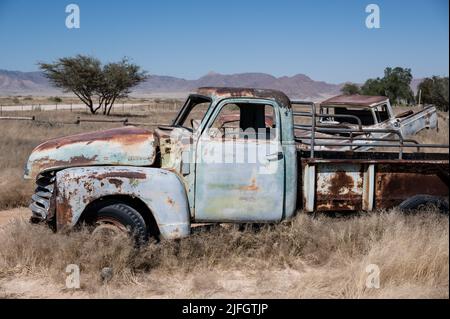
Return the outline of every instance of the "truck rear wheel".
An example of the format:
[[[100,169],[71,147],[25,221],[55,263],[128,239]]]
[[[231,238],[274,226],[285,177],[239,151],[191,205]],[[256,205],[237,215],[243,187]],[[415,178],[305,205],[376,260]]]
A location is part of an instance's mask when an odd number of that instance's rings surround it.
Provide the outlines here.
[[[433,205],[441,212],[448,215],[449,213],[449,204],[445,200],[441,198],[436,196],[426,195],[416,195],[402,202],[399,206],[402,211],[408,211],[417,210],[428,205]]]
[[[147,242],[147,227],[143,218],[134,208],[122,203],[115,203],[106,205],[93,212],[89,217],[88,223],[94,227],[93,235],[103,237],[125,234],[131,236],[137,245]]]

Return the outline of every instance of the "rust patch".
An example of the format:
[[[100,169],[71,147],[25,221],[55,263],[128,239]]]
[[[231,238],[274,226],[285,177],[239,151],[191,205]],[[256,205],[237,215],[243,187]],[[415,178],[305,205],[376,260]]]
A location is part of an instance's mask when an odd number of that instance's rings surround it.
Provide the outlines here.
[[[149,131],[145,129],[131,126],[125,126],[127,127],[115,128],[107,130],[84,133],[53,139],[52,139],[37,146],[34,151],[42,151],[50,149],[57,149],[65,145],[77,143],[83,143],[90,144],[96,141],[111,141],[120,143],[124,145],[138,144],[148,139],[153,137],[153,134]]]
[[[101,179],[113,177],[119,178],[138,179],[144,179],[147,177],[145,173],[137,172],[130,172],[126,171],[120,172],[121,171],[117,172],[109,172],[91,176],[92,178]]]
[[[39,160],[39,162],[37,163],[39,167],[43,168],[54,167],[65,166],[68,164],[76,166],[77,165],[84,164],[88,164],[92,162],[95,162],[97,155],[94,156],[90,158],[89,158],[82,155],[79,156],[75,156],[66,161],[62,160],[54,160],[49,158],[48,156]]]
[[[167,197],[167,200],[166,200],[169,205],[174,206],[175,203],[173,199],[169,197]]]
[[[94,190],[94,189],[91,183],[89,182],[91,181],[84,181],[84,188],[89,192],[93,192]]]
[[[65,198],[61,201],[57,201],[56,206],[56,213],[57,229],[60,230],[70,225],[72,221],[72,208]]]
[[[356,106],[365,107],[369,107],[376,103],[381,103],[387,101],[389,97],[381,96],[375,96],[361,95],[358,94],[354,95],[338,95],[321,102],[321,106],[324,107],[338,105],[348,105],[358,107]]]
[[[256,180],[257,179],[253,178],[252,177],[251,184],[247,186],[242,186],[239,188],[240,190],[249,191],[255,191],[259,190],[258,186],[256,184]]]
[[[437,196],[448,197],[449,191],[448,184],[439,176],[438,172],[434,172],[426,165],[416,165],[414,168],[409,166],[380,165],[376,176],[375,185],[375,204],[377,208],[390,208],[399,204],[406,199],[418,194],[425,194]]]
[[[347,175],[345,171],[337,171],[330,179],[330,184],[328,188],[329,193],[332,194],[336,195],[344,193],[346,191],[351,192],[354,186],[354,181],[352,177],[348,175]]]
[[[123,181],[119,179],[115,178],[112,178],[108,180],[109,182],[110,183],[114,185],[118,188],[120,188],[123,183]]]

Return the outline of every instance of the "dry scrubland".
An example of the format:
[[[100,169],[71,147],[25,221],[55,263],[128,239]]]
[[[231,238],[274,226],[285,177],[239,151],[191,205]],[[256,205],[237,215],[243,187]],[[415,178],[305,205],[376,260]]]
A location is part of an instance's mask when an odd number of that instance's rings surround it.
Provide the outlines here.
[[[430,297],[449,298],[449,217],[439,215],[430,208],[417,215],[406,215],[393,211],[336,218],[300,214],[292,220],[279,225],[243,229],[233,226],[208,228],[198,228],[193,236],[184,240],[165,242],[136,251],[121,237],[107,244],[90,236],[86,230],[70,234],[54,234],[45,227],[28,225],[25,217],[12,219],[0,227],[0,297],[225,297],[353,298],[370,297],[405,298]],[[31,150],[42,141],[51,138],[91,130],[117,126],[117,124],[89,123],[78,125],[53,125],[13,121],[0,121],[0,210],[28,205],[34,183],[22,180],[22,168]],[[167,124],[176,114],[176,110],[149,110],[142,107],[131,114],[117,114],[138,122]],[[440,131],[423,131],[416,138],[422,142],[448,143],[448,114],[439,114]],[[72,262],[81,266],[81,289],[76,291],[65,290],[65,267]],[[87,112],[34,112],[39,119],[57,121],[70,121],[77,116],[88,117]],[[365,289],[366,267],[370,264],[377,264],[381,271],[381,289]],[[107,284],[99,278],[102,267],[112,267],[115,276]],[[9,211],[8,216],[28,216],[27,208],[16,208]]]
[[[32,226],[24,220],[15,220],[0,229],[0,297],[167,297],[190,298],[194,297],[287,298],[448,298],[449,266],[449,230],[448,217],[432,211],[425,211],[420,214],[407,216],[396,211],[344,218],[318,217],[300,214],[294,220],[277,225],[240,230],[235,226],[198,229],[191,237],[177,241],[168,241],[155,245],[150,245],[137,252],[128,242],[119,237],[106,244],[92,237],[86,230],[70,234],[54,234],[44,226]],[[65,269],[68,264],[79,264],[81,269],[81,289],[77,291],[67,290],[64,285],[66,276]],[[380,269],[380,289],[369,289],[364,286],[368,275],[365,270],[369,264],[377,264]],[[104,267],[112,267],[114,275],[107,284],[101,280],[100,271]]]
[[[24,96],[17,95],[19,96],[0,96],[0,105],[6,106],[19,105],[40,105],[38,104],[45,105],[58,103],[61,104],[68,104],[72,103],[75,104],[79,104],[80,100],[75,96],[70,95],[50,96],[32,96],[28,95]],[[142,98],[131,98],[122,99],[117,103],[144,103],[148,101],[148,99]]]

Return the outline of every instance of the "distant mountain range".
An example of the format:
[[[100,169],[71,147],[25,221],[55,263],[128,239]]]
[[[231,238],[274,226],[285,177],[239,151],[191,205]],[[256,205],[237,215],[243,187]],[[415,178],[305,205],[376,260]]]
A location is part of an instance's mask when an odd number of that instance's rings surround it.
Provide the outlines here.
[[[290,98],[309,99],[316,100],[325,98],[339,94],[343,84],[332,84],[321,81],[316,81],[303,74],[299,74],[292,76],[287,76],[277,77],[263,73],[243,73],[227,75],[211,72],[195,80],[188,80],[170,76],[150,75],[148,79],[133,90],[132,94],[138,96],[142,96],[158,94],[184,93],[192,91],[199,87],[206,86],[221,86],[240,87],[269,88],[281,90],[287,94]],[[41,72],[27,72],[0,70],[0,95],[59,95],[63,94],[60,90],[53,87]],[[413,91],[421,79],[414,79],[412,85]]]
[[[301,74],[290,77],[286,76],[280,77],[275,77],[271,75],[262,73],[244,73],[228,75],[211,72],[195,80],[188,80],[170,76],[150,75],[148,79],[133,90],[133,94],[138,95],[150,95],[154,93],[165,93],[188,92],[192,91],[199,87],[206,86],[221,86],[242,87],[269,88],[281,90],[287,94],[292,98],[321,98],[340,93],[339,92],[341,85],[332,84],[321,81],[315,81],[305,75]],[[60,90],[53,87],[51,85],[41,72],[27,72],[0,70],[0,95],[53,95],[62,94]]]

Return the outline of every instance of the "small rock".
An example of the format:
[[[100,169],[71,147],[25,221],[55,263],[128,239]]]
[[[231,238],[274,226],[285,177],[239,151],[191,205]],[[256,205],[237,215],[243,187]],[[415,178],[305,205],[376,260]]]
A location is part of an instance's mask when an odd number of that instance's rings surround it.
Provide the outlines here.
[[[113,275],[113,269],[110,267],[103,267],[101,271],[101,278],[104,283],[108,282],[112,279]]]

